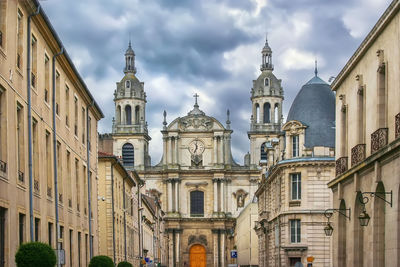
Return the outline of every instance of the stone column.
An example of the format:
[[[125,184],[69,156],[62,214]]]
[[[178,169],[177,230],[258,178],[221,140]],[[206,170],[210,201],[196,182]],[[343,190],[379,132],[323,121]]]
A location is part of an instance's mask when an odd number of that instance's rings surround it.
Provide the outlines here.
[[[218,162],[217,147],[217,137],[215,136],[213,137],[214,145],[214,164],[217,164]]]
[[[226,212],[232,212],[233,208],[232,207],[232,203],[233,201],[231,200],[232,196],[232,188],[230,182],[231,184],[231,179],[227,180],[226,181],[226,189],[227,195],[225,199],[227,200],[226,205],[226,210],[227,208]]]
[[[175,138],[175,164],[178,164],[179,162],[179,151],[178,144],[179,138],[177,135]]]
[[[218,266],[218,253],[219,255],[218,248],[218,230],[216,229],[212,229],[213,243],[213,253],[214,257],[213,258],[214,266]]]
[[[173,240],[173,233],[171,230],[168,234],[169,238],[169,242],[168,240],[169,246],[168,248],[169,252],[169,258],[168,263],[169,261],[169,266],[174,266],[173,261],[173,251],[174,247]],[[168,230],[170,230],[169,228]]]
[[[226,136],[225,137],[225,148],[224,152],[225,156],[225,164],[229,164],[231,163],[230,160],[230,153],[231,155],[230,151],[231,147],[230,146],[231,139],[230,135]]]
[[[221,180],[220,187],[220,197],[221,201],[220,199],[221,212],[225,212],[225,187],[224,189],[225,182],[222,178]]]
[[[172,164],[173,163],[172,154],[173,150],[172,152],[172,139],[170,136],[168,139],[168,164]]]
[[[170,179],[167,180],[168,186],[167,185],[168,189],[168,193],[167,191],[168,199],[168,211],[171,212],[172,210],[172,183]]]
[[[163,137],[163,164],[166,165],[167,163],[167,137]]]
[[[219,139],[218,150],[218,163],[223,163],[223,138],[221,135]]]
[[[180,242],[182,230],[181,229],[177,229],[176,232],[176,257],[177,265],[175,266],[180,266],[181,253],[181,249]]]
[[[179,212],[179,187],[180,181],[177,179],[175,179],[175,211],[178,212]]]
[[[223,230],[221,230],[221,252],[220,250],[221,256],[221,266],[225,266],[225,231]],[[251,255],[250,256],[251,258]]]
[[[217,193],[218,188],[218,184],[217,179],[214,178],[213,181],[214,190],[213,194],[214,192],[214,197],[213,201],[214,205],[214,212],[218,212],[218,191]]]

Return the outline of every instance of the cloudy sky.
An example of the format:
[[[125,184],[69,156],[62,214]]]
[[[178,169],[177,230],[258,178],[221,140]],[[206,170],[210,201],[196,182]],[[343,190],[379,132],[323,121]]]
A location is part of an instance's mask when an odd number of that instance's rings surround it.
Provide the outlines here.
[[[284,111],[286,115],[295,96],[300,89],[314,74],[314,58],[318,58],[319,76],[326,81],[339,72],[391,1],[387,0],[205,0],[199,1],[181,0],[48,0],[41,3],[79,71],[105,114],[105,118],[99,122],[99,132],[111,132],[111,121],[114,114],[113,92],[117,82],[123,78],[124,55],[130,36],[136,56],[137,77],[144,82],[147,95],[147,119],[151,137],[150,150],[153,165],[161,159],[161,142],[162,112],[166,109],[168,122],[179,116],[185,116],[195,103],[192,96],[196,91],[200,96],[199,101],[200,109],[226,124],[226,110],[230,108],[233,133],[232,140],[232,151],[236,161],[243,162],[243,156],[249,149],[248,133],[251,108],[250,93],[253,80],[260,74],[261,50],[264,45],[266,32],[273,52],[274,73],[282,82],[285,94]]]

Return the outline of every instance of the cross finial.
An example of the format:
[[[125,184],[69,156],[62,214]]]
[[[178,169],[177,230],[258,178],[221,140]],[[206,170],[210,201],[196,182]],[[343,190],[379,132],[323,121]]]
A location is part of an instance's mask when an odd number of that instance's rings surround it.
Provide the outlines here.
[[[315,75],[316,77],[318,73],[317,66],[317,59],[315,59],[315,72],[314,70]]]
[[[192,96],[195,97],[195,106],[198,106],[197,98],[200,96],[196,93]]]

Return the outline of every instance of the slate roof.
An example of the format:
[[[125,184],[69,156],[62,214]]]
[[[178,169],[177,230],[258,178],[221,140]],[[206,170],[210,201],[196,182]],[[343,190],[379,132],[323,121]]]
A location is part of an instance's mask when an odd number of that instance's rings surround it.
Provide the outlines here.
[[[292,104],[286,121],[297,120],[307,125],[305,137],[305,147],[310,148],[317,146],[335,147],[335,97],[331,89],[330,85],[325,82],[316,75],[304,85],[302,87]]]

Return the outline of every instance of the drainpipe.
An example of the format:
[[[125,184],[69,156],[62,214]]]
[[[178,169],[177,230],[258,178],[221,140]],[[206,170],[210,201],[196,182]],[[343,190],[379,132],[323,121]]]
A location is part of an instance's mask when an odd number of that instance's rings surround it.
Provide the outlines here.
[[[56,228],[56,238],[57,238],[56,242],[57,250],[61,250],[61,245],[59,242],[60,236],[60,232],[58,204],[58,188],[57,165],[57,161],[56,148],[57,144],[56,133],[56,96],[55,98],[56,90],[56,83],[55,85],[56,73],[55,69],[56,57],[57,57],[64,53],[64,49],[62,46],[60,52],[54,55],[52,59],[52,109],[53,131],[53,156],[54,178],[54,187],[55,193],[54,197],[55,201]],[[57,266],[59,267],[61,266],[57,254]]]
[[[115,215],[114,206],[114,182],[113,167],[115,164],[116,163],[112,163],[111,166],[111,184],[112,202],[112,222],[113,242],[113,261],[115,266],[116,264],[116,256],[115,239],[115,220],[114,213]]]
[[[127,248],[126,231],[126,204],[125,187],[125,181],[126,177],[124,177],[123,182],[123,208],[124,214],[123,212],[124,226],[124,260],[127,261]]]
[[[87,106],[86,111],[86,135],[87,143],[86,141],[87,155],[87,168],[88,186],[87,191],[88,189],[88,214],[89,234],[89,260],[91,260],[93,256],[93,245],[92,230],[92,226],[91,219],[92,221],[91,208],[91,185],[90,164],[90,148],[91,144],[90,139],[90,134],[89,113],[89,108],[93,106],[94,104],[94,100],[92,100],[91,104]]]
[[[141,262],[143,258],[143,237],[142,220],[142,210],[143,212],[141,197],[140,188],[144,186],[143,182],[142,184],[139,177],[139,179],[137,192],[138,194],[138,221],[139,239],[139,254],[140,262],[139,266],[143,266]]]
[[[27,89],[28,111],[28,159],[29,181],[29,201],[30,223],[30,236],[32,243],[34,240],[34,229],[33,208],[33,175],[32,168],[33,170],[32,161],[32,125],[31,102],[31,43],[31,21],[32,17],[38,15],[40,11],[41,6],[39,5],[35,13],[29,15],[27,22]]]

